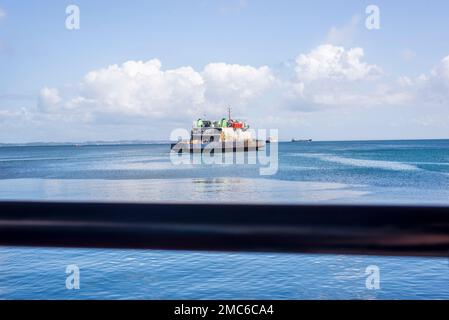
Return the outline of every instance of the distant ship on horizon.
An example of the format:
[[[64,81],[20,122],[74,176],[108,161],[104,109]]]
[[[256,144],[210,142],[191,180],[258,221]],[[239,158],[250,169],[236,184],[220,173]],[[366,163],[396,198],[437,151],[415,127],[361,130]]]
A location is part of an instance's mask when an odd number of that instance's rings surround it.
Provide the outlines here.
[[[310,139],[293,139],[290,141],[294,143],[299,142],[311,142],[314,140]]]

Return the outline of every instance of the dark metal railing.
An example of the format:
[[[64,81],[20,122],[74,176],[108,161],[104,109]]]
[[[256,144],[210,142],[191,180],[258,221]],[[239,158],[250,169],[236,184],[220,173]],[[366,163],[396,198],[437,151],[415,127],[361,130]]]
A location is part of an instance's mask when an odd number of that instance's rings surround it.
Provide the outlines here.
[[[187,250],[316,253],[433,256],[446,256],[449,248],[449,208],[445,207],[356,206],[312,205],[237,205],[203,204],[140,204],[98,203],[0,202],[0,246],[43,246],[66,247]]]

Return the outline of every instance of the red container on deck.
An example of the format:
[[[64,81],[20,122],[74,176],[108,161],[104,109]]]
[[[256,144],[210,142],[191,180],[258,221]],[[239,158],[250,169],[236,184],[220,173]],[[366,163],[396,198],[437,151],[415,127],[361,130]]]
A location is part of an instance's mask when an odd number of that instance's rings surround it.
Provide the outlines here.
[[[232,127],[236,129],[240,128],[241,129],[244,127],[243,124],[244,123],[234,122],[232,125]]]

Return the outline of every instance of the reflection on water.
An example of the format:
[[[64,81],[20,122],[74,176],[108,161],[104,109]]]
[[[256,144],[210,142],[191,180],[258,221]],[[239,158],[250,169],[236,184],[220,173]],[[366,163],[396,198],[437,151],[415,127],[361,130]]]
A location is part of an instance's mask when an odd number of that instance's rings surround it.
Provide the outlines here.
[[[266,179],[231,178],[198,178],[194,179],[159,179],[137,180],[99,180],[91,179],[87,180],[67,179],[26,179],[0,180],[0,199],[16,199],[19,194],[21,199],[38,200],[80,200],[152,202],[156,200],[166,202],[214,202],[219,201],[231,203],[272,203],[338,201],[355,201],[360,197],[367,194],[367,190],[361,187],[357,190],[344,184],[338,183],[270,180]]]

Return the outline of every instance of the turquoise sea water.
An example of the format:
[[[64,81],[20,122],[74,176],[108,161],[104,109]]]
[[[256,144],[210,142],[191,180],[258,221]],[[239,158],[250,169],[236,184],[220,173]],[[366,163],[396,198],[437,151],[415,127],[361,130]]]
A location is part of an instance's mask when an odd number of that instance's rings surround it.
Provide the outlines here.
[[[170,162],[168,145],[160,144],[153,145],[0,147],[0,200],[66,200],[219,202],[310,203],[392,203],[449,205],[449,140],[423,141],[336,142],[280,143],[278,170],[274,176],[260,176],[260,165],[174,165]],[[186,298],[233,299],[308,299],[331,298],[343,299],[408,298],[449,298],[449,267],[447,259],[313,255],[212,253],[112,250],[0,248],[0,298],[9,299],[39,298],[62,299],[95,298],[182,299]],[[77,264],[81,271],[81,289],[73,291],[65,289],[65,267],[70,264]],[[373,264],[380,268],[381,287],[378,291],[365,288],[365,268]]]

